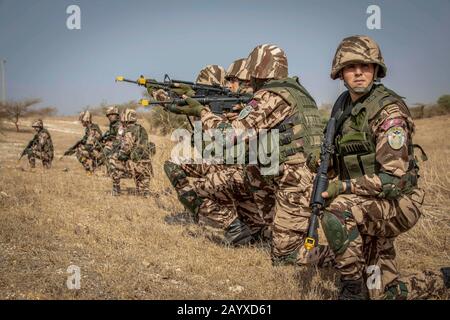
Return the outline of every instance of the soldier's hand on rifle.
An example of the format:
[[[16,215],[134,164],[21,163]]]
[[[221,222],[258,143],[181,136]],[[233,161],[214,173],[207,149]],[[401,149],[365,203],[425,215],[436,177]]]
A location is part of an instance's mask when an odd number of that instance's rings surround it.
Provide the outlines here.
[[[195,95],[195,91],[190,86],[186,84],[174,83],[174,88],[171,90],[174,92],[179,96],[184,96],[191,97]]]
[[[236,104],[233,108],[233,110],[234,112],[225,113],[224,115],[228,120],[229,121],[233,121],[237,119],[238,119],[239,114],[242,109],[244,108],[244,104]]]
[[[349,184],[340,180],[333,180],[335,181],[330,181],[327,190],[321,194],[323,198],[330,200],[334,199],[335,198],[339,195],[348,191],[350,191],[350,186]]]
[[[172,113],[188,115],[188,116],[192,116],[201,117],[201,111],[207,108],[201,104],[196,100],[192,98],[187,97],[185,101],[189,104],[186,106],[182,106],[182,107],[174,105],[169,105],[167,109]]]

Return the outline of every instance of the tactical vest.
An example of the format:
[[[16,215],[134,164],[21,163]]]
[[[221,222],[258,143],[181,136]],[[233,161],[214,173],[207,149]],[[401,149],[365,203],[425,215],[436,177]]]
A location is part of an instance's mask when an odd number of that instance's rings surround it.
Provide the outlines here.
[[[371,131],[370,124],[380,113],[383,109],[389,105],[396,104],[403,105],[410,116],[409,110],[401,97],[391,90],[380,84],[374,86],[369,95],[361,101],[352,106],[348,105],[351,101],[349,100],[345,108],[351,108],[350,114],[346,115],[342,116],[342,109],[340,115],[336,114],[338,124],[337,133],[335,138],[336,152],[335,160],[337,171],[341,180],[352,179],[360,177],[364,175],[378,175],[383,185],[383,192],[380,196],[395,200],[402,193],[406,194],[411,192],[417,186],[418,172],[418,167],[414,157],[414,147],[420,147],[412,144],[410,132],[407,138],[408,143],[409,163],[407,174],[401,178],[395,177],[386,173],[380,172],[380,165],[376,160],[376,138]]]
[[[89,135],[91,131],[97,131],[100,138],[96,139],[94,142],[94,148],[97,150],[102,150],[103,147],[100,141],[102,134],[100,127],[96,124],[95,123],[91,123],[86,127],[85,134],[85,135],[82,140],[84,141],[84,144],[86,144],[88,140]]]
[[[150,152],[148,142],[148,135],[145,129],[139,124],[136,123],[127,127],[127,132],[131,132],[135,139],[135,144],[132,148],[130,155],[130,159],[133,161],[137,161],[149,159]]]
[[[53,154],[54,150],[52,140],[50,135],[48,131],[49,130],[42,128],[39,132],[39,134],[43,134],[43,133],[47,134],[48,138],[44,146],[42,146],[42,151],[46,153],[51,154],[51,158],[53,159]]]
[[[292,108],[291,114],[273,129],[278,129],[279,133],[279,163],[294,163],[299,160],[306,161],[306,156],[313,151],[320,149],[323,133],[323,124],[315,101],[305,88],[299,82],[297,77],[273,80],[265,84],[261,89],[267,91],[272,92],[282,97]]]

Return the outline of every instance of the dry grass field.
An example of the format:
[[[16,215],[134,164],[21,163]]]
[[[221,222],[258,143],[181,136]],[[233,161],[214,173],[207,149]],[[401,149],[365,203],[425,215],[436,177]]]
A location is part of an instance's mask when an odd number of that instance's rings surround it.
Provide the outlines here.
[[[36,169],[30,170],[25,157],[18,163],[18,155],[33,134],[29,120],[22,121],[22,131],[17,133],[7,123],[0,137],[0,299],[334,299],[337,295],[337,276],[333,270],[302,269],[297,267],[272,267],[267,247],[226,248],[213,240],[221,237],[221,232],[203,225],[183,224],[170,224],[165,222],[168,216],[181,212],[182,208],[162,170],[162,164],[170,156],[171,144],[168,137],[150,136],[158,147],[154,161],[155,177],[151,182],[152,197],[148,199],[127,195],[118,198],[110,196],[111,181],[100,172],[88,177],[74,156],[58,160],[64,151],[82,135],[83,130],[74,117],[61,117],[43,120],[52,135],[55,147],[55,158],[52,170],[43,172],[39,162]],[[428,268],[435,269],[450,263],[450,116],[417,120],[416,142],[424,147],[430,160],[421,164],[421,186],[427,190],[423,218],[411,231],[398,238],[397,245],[399,267],[404,274]],[[69,265],[77,265],[81,271],[81,289],[69,290],[66,285]],[[96,118],[102,129],[106,128],[106,118]],[[133,187],[131,179],[124,186]],[[449,299],[447,295],[437,299]]]

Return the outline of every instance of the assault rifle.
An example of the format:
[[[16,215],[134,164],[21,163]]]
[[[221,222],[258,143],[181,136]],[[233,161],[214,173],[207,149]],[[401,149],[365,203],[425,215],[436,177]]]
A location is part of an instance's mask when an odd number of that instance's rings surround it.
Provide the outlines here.
[[[193,82],[181,80],[173,80],[166,74],[165,74],[163,82],[159,82],[155,80],[151,79],[147,79],[142,75],[136,80],[127,79],[121,76],[116,77],[116,82],[125,82],[137,84],[141,86],[150,87],[157,89],[162,89],[167,92],[168,92],[169,96],[174,97],[169,93],[174,92],[179,96],[180,91],[189,96],[220,96],[239,96],[239,94],[234,93],[228,88],[217,85],[213,85],[199,84]]]
[[[330,162],[330,160],[334,153],[334,140],[336,128],[336,120],[333,116],[328,122],[325,134],[325,138],[321,145],[320,160],[320,165],[315,178],[310,203],[310,207],[312,211],[309,220],[308,230],[304,245],[307,250],[311,250],[315,247],[318,240],[317,227],[318,229],[318,218],[322,215],[322,210],[325,206],[325,200],[322,196],[322,193],[326,191],[328,187],[328,169]]]
[[[37,135],[35,135],[32,140],[29,141],[29,142],[22,152],[20,156],[19,161],[21,160],[23,156],[25,156],[34,144],[35,143],[37,139]]]
[[[78,141],[64,152],[63,156],[62,156],[58,159],[60,160],[65,156],[69,156],[75,153],[76,152],[76,148],[81,144],[83,144],[83,139],[82,139]]]
[[[221,115],[225,113],[232,112],[233,108],[236,104],[247,103],[253,98],[249,95],[241,95],[233,97],[215,96],[193,96],[192,98],[197,100],[200,104],[209,106],[209,107],[214,114]],[[163,106],[166,110],[170,109],[167,105],[187,106],[188,104],[185,99],[176,98],[171,100],[165,101],[151,101],[144,99],[140,99],[140,104],[144,106],[153,105],[159,105]]]

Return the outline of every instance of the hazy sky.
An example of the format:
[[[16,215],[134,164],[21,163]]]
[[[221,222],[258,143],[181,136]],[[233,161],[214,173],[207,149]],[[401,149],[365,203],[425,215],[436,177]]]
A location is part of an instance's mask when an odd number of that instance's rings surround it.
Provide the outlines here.
[[[131,85],[114,83],[115,76],[122,75],[134,79],[141,74],[161,80],[166,72],[175,79],[194,80],[199,70],[207,64],[220,64],[226,68],[233,60],[244,57],[258,44],[273,43],[283,48],[288,57],[290,75],[298,75],[319,104],[334,102],[340,87],[339,82],[329,79],[331,61],[338,44],[343,37],[356,34],[366,34],[373,37],[380,45],[388,68],[388,76],[383,82],[406,98],[410,104],[418,102],[434,102],[439,96],[450,92],[450,0],[406,1],[301,1],[229,0],[225,1],[201,0],[182,1],[104,0],[74,1],[58,0],[0,0],[0,57],[6,59],[6,82],[8,99],[39,97],[43,99],[42,106],[55,106],[61,114],[73,114],[87,105],[95,106],[105,100],[109,103],[120,103],[141,97],[142,88]],[[68,15],[65,10],[71,3],[81,7],[81,30],[70,30],[65,26]],[[381,30],[369,30],[366,25],[367,7],[376,3],[381,9]]]

